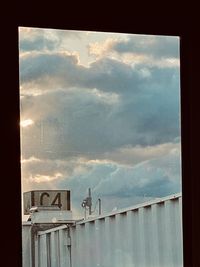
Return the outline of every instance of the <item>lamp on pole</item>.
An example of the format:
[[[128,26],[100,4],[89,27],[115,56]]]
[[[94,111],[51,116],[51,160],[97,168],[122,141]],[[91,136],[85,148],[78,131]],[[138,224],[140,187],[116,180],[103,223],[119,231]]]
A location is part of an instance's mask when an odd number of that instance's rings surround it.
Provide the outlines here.
[[[86,210],[87,206],[89,210],[89,215],[93,214],[92,213],[92,199],[91,194],[91,190],[89,187],[88,192],[88,197],[86,197],[83,201],[81,205],[84,209],[85,207],[85,219],[86,217]]]

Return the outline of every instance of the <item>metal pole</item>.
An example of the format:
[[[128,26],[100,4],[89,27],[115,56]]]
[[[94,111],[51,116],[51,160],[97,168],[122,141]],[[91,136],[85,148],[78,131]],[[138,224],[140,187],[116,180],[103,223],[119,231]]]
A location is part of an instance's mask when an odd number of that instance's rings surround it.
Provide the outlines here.
[[[98,199],[99,205],[99,215],[101,215],[101,199],[100,198]]]
[[[36,239],[38,238],[37,233],[37,227],[33,224],[31,227],[31,266],[34,267],[36,266],[36,257],[37,253],[35,245],[36,243]]]
[[[89,213],[90,216],[92,213],[91,206],[92,208],[92,199],[91,194],[91,190],[89,187],[88,192],[88,197],[89,195],[88,199]]]
[[[72,256],[71,245],[71,241],[70,228],[68,224],[67,229],[67,245],[69,253],[69,266],[72,267]]]

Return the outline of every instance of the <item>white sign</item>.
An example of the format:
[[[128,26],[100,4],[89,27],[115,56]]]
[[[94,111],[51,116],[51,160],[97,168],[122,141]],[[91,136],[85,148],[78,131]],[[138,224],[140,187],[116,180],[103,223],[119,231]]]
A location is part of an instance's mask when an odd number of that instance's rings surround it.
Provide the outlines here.
[[[60,210],[65,210],[69,211],[70,209],[70,191],[68,190],[38,190],[34,191],[24,192],[24,214],[27,215],[30,213],[30,208],[33,207],[49,207],[49,211],[51,208],[55,210],[55,207],[59,209]]]

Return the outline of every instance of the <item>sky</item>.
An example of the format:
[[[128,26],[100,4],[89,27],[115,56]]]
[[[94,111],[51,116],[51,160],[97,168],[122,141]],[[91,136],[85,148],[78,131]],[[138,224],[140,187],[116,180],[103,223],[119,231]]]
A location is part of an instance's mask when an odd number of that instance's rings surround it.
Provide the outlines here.
[[[84,213],[81,203],[87,195],[88,188],[91,188],[93,200],[93,210],[97,199],[101,198],[103,212],[107,212],[141,203],[155,198],[167,196],[181,191],[181,156],[180,133],[180,70],[179,37],[95,32],[31,28],[19,27],[20,110],[21,154],[22,192],[40,189],[64,189],[71,190],[72,210],[75,217],[82,218]]]

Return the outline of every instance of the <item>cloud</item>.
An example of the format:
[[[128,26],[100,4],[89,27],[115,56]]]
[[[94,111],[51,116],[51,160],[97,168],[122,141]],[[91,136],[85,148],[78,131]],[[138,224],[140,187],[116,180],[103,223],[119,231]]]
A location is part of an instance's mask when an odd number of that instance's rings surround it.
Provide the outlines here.
[[[114,58],[120,61],[130,65],[134,66],[138,64],[145,64],[149,66],[156,66],[160,68],[180,67],[179,52],[179,41],[178,37],[166,36],[140,35],[126,35],[122,36],[116,35],[115,37],[109,38],[102,42],[97,42],[89,44],[89,54],[95,56],[98,60],[105,57],[112,59]]]
[[[115,207],[120,208],[133,205],[140,202],[153,198],[166,196],[175,193],[180,192],[181,188],[180,171],[180,158],[179,154],[171,154],[167,154],[155,159],[145,161],[137,164],[133,167],[130,167],[110,162],[104,163],[106,162],[87,163],[88,169],[84,174],[76,175],[65,181],[63,179],[59,185],[72,190],[74,205],[78,207],[83,199],[87,194],[88,187],[92,188],[93,204],[100,197],[104,205],[104,211],[110,211]]]
[[[177,153],[180,157],[180,143],[174,143],[170,142],[172,143],[166,143],[150,146],[144,146],[136,145],[135,147],[131,146],[127,146],[119,148],[114,151],[105,153],[102,157],[112,161],[119,164],[133,166],[141,162],[147,161],[148,160],[157,159],[165,155],[170,154]]]
[[[146,54],[149,56],[157,58],[179,58],[179,48],[178,37],[160,36],[153,36],[149,35],[149,36],[136,35],[131,37],[130,36],[128,40],[123,40],[113,43],[112,48],[111,46],[108,48],[119,53],[131,53],[142,54]]]
[[[49,51],[56,49],[60,44],[60,39],[56,36],[55,32],[54,35],[51,30],[47,30],[45,31],[41,29],[37,28],[25,28],[21,27],[23,28],[19,28],[19,44],[20,52],[22,53],[26,51],[32,51],[51,50]]]
[[[22,136],[23,140],[22,149],[23,156],[30,157],[35,155],[38,157],[62,158],[80,155],[95,159],[100,157],[106,153],[110,153],[125,146],[135,147],[136,145],[143,146],[150,146],[169,142],[180,135],[178,120],[179,120],[178,97],[173,91],[171,92],[159,90],[155,93],[137,93],[137,97],[133,94],[127,97],[111,92],[103,92],[96,89],[86,89],[72,88],[66,91],[62,90],[49,92],[45,94],[36,96],[26,96],[21,100],[22,112],[22,120],[31,119],[35,123],[29,127],[22,129]]]
[[[75,175],[84,174],[88,169],[85,163],[81,158],[79,159],[70,158],[65,160],[61,160],[55,159],[52,160],[48,158],[44,159],[33,157],[29,157],[31,158],[21,160],[21,166],[22,176],[24,191],[33,190],[44,189],[62,189],[62,187],[59,187],[59,183],[66,180]]]
[[[93,202],[93,206],[96,200],[100,197],[102,200],[104,211],[110,211],[115,207],[120,208],[133,205],[140,202],[150,199],[164,196],[175,193],[180,192],[181,188],[180,152],[179,147],[173,149],[172,144],[163,144],[163,146],[157,147],[153,153],[154,148],[146,148],[148,156],[140,157],[140,162],[135,162],[134,166],[124,164],[121,162],[113,161],[109,159],[99,160],[92,160],[85,158],[69,158],[65,160],[55,160],[31,158],[23,161],[23,166],[22,171],[25,190],[32,189],[71,189],[73,206],[77,210],[81,210],[80,203],[87,195],[88,188],[92,188]],[[145,147],[142,152],[145,153]]]
[[[36,36],[38,37],[31,40],[29,39],[22,40],[24,41],[20,43],[20,49],[22,52],[25,51],[35,51],[40,50],[38,51],[45,50],[53,50],[55,49],[58,44],[59,46],[59,40],[53,40],[46,38],[45,38],[42,36]]]
[[[77,56],[66,53],[60,52],[58,53],[33,53],[30,55],[21,57],[20,62],[20,81],[23,89],[22,93],[28,93],[29,88],[39,88],[44,91],[52,89],[62,88],[77,87],[96,88],[100,90],[107,91],[121,92],[134,89],[133,85],[138,84],[139,80],[138,73],[133,70],[129,65],[120,62],[116,60],[108,59],[102,59],[91,64],[89,68],[84,67],[79,65]]]
[[[89,67],[86,67],[79,65],[79,60],[77,55],[71,54],[64,52],[59,52],[55,53],[33,53],[20,57],[20,80],[22,88],[22,93],[28,94],[30,88],[40,89],[41,92],[53,89],[66,88],[73,87],[96,88],[99,90],[110,92],[110,91],[122,94],[142,90],[147,87],[160,87],[172,85],[172,87],[174,82],[176,86],[179,79],[179,68],[175,67],[169,68],[161,68],[147,64],[140,64],[134,65],[126,64],[115,59],[103,58],[91,63]]]
[[[179,70],[176,68],[167,68],[147,67],[143,65],[138,65],[133,68],[123,63],[113,60],[108,59],[100,60],[94,63],[88,68],[77,66],[77,59],[73,56],[64,56],[60,55],[43,56],[40,61],[40,56],[36,56],[36,64],[33,59],[33,68],[36,71],[30,71],[26,74],[26,67],[30,59],[26,62],[22,63],[22,85],[28,94],[30,88],[26,88],[26,82],[30,83],[30,81],[37,84],[40,89],[45,91],[39,95],[25,95],[21,102],[22,120],[31,119],[36,123],[30,128],[23,131],[24,147],[30,157],[39,151],[44,150],[44,146],[41,148],[41,143],[45,144],[45,150],[55,151],[51,156],[63,157],[72,151],[82,154],[90,154],[94,157],[98,157],[99,154],[114,150],[122,147],[128,145],[135,147],[136,145],[149,146],[169,142],[180,135],[180,129],[179,120],[180,112],[179,107],[180,103],[179,78]],[[42,72],[42,66],[46,60],[47,69]],[[51,62],[55,62],[55,66],[48,67]],[[48,84],[54,87],[54,91],[49,89]],[[44,83],[41,82],[45,75]]]
[[[60,30],[48,29],[36,28],[20,27],[19,30],[19,43],[20,53],[23,53],[27,51],[48,51],[63,50],[64,46],[63,41],[73,39],[80,39],[81,37],[81,32],[67,30],[69,31]]]
[[[109,119],[110,115],[115,111],[119,101],[117,95],[110,93],[99,93],[97,89],[86,91],[74,88],[68,92],[60,91],[34,97],[26,96],[21,101],[23,113],[23,119],[30,118],[31,113],[32,115],[31,119],[36,123],[30,127],[22,129],[22,138],[23,142],[22,147],[22,154],[26,157],[37,155],[37,157],[63,158],[64,157],[75,156],[81,154],[88,154],[94,156],[107,149],[106,146],[110,147],[109,142]]]
[[[90,55],[96,55],[98,59],[99,58],[100,58],[104,56],[107,56],[108,52],[110,52],[113,48],[113,47],[118,41],[118,39],[116,38],[110,38],[106,39],[103,43],[95,42],[89,43],[88,47],[88,51]]]
[[[169,168],[170,162],[169,163],[167,157],[162,160],[165,160],[165,167],[159,167],[160,163],[159,159],[156,159],[156,167],[155,164],[155,159],[153,162],[149,161],[141,163],[133,167],[128,168],[124,167],[119,167],[117,166],[115,170],[109,174],[108,174],[106,178],[102,179],[94,189],[94,192],[98,192],[98,194],[106,195],[125,196],[127,197],[132,195],[141,196],[145,195],[155,197],[163,196],[168,194],[174,190],[180,190],[177,185],[180,182],[178,172],[176,172],[176,179],[172,180],[169,175]],[[171,169],[171,172],[178,170]],[[170,157],[171,160],[176,158]]]
[[[31,177],[30,180],[32,180],[36,183],[47,182],[51,182],[49,181],[60,179],[58,178],[62,177],[62,174],[60,173],[56,173],[52,176],[48,175],[39,175],[39,174],[34,177]]]
[[[68,85],[76,85],[76,75],[78,75],[78,69],[82,67],[77,66],[78,62],[77,56],[71,55],[68,53],[62,52],[57,53],[32,53],[24,56],[20,58],[20,80],[22,87],[26,84],[30,85],[26,87],[36,86],[42,88],[46,86],[48,90],[58,84],[58,86],[63,84]]]

